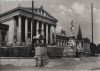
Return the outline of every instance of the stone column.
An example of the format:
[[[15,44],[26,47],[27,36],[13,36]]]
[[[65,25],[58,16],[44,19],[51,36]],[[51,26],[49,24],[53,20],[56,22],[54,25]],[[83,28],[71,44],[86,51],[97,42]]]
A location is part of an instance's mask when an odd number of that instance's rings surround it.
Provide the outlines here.
[[[41,25],[42,30],[42,34],[44,37],[44,23],[42,21],[42,27]],[[42,41],[43,43],[45,42],[43,41]]]
[[[15,17],[14,20],[14,40],[17,40],[17,22]]]
[[[62,40],[62,46],[64,46],[64,40]]]
[[[60,42],[58,38],[58,46],[60,46]]]
[[[18,42],[22,43],[21,42],[21,24],[22,26],[21,20],[21,16],[19,16],[18,19],[18,36],[17,34],[18,38]]]
[[[55,41],[57,42],[56,45],[58,45],[58,40]]]
[[[64,43],[63,46],[65,46],[65,40],[62,42]]]
[[[60,42],[60,46],[62,46],[62,39]]]
[[[57,38],[57,46],[59,46],[59,40]]]
[[[43,31],[42,35],[44,36],[44,23],[42,21],[42,33]]]
[[[28,37],[28,19],[26,17],[25,22],[25,41],[27,41]]]
[[[63,43],[63,47],[64,45],[64,40],[62,41]]]
[[[33,36],[32,33],[33,35],[32,28],[33,24],[31,20],[31,41],[32,43]]]
[[[53,28],[53,26],[51,26],[50,29],[50,44],[54,43],[52,41],[52,40]]]
[[[46,24],[46,44],[48,44],[48,24]]]
[[[66,45],[66,39],[65,41],[65,47]]]
[[[54,25],[54,31],[55,41],[55,45],[56,43],[56,27]]]
[[[60,40],[58,38],[59,43],[59,47],[60,45]]]
[[[59,38],[59,46],[61,46],[61,40]]]
[[[61,46],[63,46],[63,40],[61,40]]]
[[[38,35],[39,23],[37,20],[36,29],[36,34]]]

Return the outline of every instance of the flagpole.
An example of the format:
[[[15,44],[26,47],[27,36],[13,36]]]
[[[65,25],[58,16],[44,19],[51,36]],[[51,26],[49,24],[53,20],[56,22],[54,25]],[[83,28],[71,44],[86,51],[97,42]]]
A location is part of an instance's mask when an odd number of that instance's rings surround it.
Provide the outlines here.
[[[93,3],[91,3],[91,18],[92,30],[92,44],[93,42]]]
[[[0,1],[0,15],[1,13],[1,0]]]
[[[32,0],[32,33],[31,31],[32,35],[32,45],[34,45],[33,42],[34,44],[33,39],[34,34],[33,36],[34,31],[33,33],[34,29],[33,30],[34,26],[33,28],[34,24],[33,26],[34,22],[34,1]]]

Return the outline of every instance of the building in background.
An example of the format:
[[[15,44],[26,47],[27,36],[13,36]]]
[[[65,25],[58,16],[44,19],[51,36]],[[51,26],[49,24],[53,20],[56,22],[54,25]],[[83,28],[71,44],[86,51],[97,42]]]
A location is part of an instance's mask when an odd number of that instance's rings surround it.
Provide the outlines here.
[[[90,45],[90,39],[88,38],[83,38],[82,42],[83,48],[83,52],[87,54],[91,54]]]
[[[65,35],[62,35],[56,34],[56,45],[62,47],[67,47],[69,39],[70,38]]]
[[[66,33],[65,30],[61,29],[61,30],[58,34],[56,31],[56,45],[60,47],[66,47],[68,44],[69,38]]]

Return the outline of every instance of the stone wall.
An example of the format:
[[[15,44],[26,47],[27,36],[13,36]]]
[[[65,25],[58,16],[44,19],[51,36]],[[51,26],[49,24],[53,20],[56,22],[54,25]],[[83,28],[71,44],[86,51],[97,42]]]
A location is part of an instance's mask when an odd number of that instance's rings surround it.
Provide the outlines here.
[[[48,46],[47,53],[50,58],[55,57],[63,57],[63,53],[64,47],[52,46],[50,46],[49,48]]]

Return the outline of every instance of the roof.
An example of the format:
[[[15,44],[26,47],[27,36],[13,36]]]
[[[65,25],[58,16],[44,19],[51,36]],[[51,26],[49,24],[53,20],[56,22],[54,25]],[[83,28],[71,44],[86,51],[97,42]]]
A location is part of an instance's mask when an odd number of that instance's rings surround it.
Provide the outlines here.
[[[33,13],[34,11],[34,14],[42,16],[52,20],[56,22],[57,22],[57,19],[50,14],[42,8],[34,8]],[[20,10],[23,11],[30,13],[32,13],[32,8],[30,7],[23,7],[19,6],[15,8],[0,14],[0,17],[2,17],[6,15]],[[44,15],[43,16],[43,14],[44,14]]]
[[[69,40],[69,37],[61,35],[56,35],[57,40],[58,39]]]

